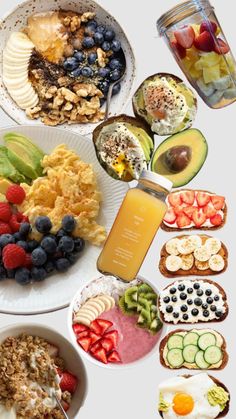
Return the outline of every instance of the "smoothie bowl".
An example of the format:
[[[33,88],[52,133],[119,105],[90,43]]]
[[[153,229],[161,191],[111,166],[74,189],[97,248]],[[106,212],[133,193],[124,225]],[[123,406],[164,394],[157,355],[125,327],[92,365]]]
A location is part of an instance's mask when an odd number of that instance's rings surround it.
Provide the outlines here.
[[[87,379],[85,370],[80,357],[71,344],[61,335],[48,327],[35,324],[14,324],[0,330],[0,417],[5,419],[32,418],[63,419],[64,417],[57,404],[55,396],[59,399],[64,409],[67,413],[69,419],[75,418],[86,397],[87,389]]]
[[[92,281],[77,292],[70,306],[68,314],[68,325],[70,334],[72,341],[79,353],[87,359],[99,366],[106,366],[106,368],[117,368],[134,365],[138,361],[142,360],[155,351],[156,346],[159,341],[162,334],[163,325],[160,320],[157,305],[158,292],[154,288],[149,282],[140,278],[128,283],[124,283],[111,276],[103,276]]]

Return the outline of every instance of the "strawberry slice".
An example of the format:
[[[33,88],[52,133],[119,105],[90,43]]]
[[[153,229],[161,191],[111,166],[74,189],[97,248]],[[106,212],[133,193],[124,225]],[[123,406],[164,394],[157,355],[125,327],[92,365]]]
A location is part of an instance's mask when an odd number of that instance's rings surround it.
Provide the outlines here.
[[[102,338],[102,336],[97,334],[93,332],[90,332],[91,343],[92,345],[96,342]]]
[[[80,337],[77,339],[77,343],[83,348],[85,352],[88,352],[91,345],[92,340],[91,339],[91,338],[87,336],[88,337]]]
[[[90,333],[88,329],[87,331],[81,332],[80,333],[76,335],[76,337],[81,338],[86,337],[90,337]]]
[[[210,218],[210,221],[212,225],[216,226],[220,226],[222,224],[223,220],[221,215],[220,214],[216,214],[216,215]]]
[[[199,209],[195,210],[192,216],[192,219],[196,227],[198,227],[202,226],[205,222],[207,218],[205,214],[199,210],[197,210]]]
[[[205,20],[207,21],[202,22],[202,24],[200,26],[200,34],[204,32],[205,31],[216,33],[218,28],[217,24],[213,21]]]
[[[109,363],[108,362],[106,354],[105,349],[101,347],[102,348],[97,349],[93,354],[94,357],[98,360],[104,363],[105,364]]]
[[[179,44],[176,40],[173,40],[171,43],[172,48],[174,52],[180,59],[184,59],[186,56],[186,49]]]
[[[215,196],[211,196],[211,201],[213,205],[216,210],[222,210],[225,205],[225,197],[221,196],[213,195]]]
[[[176,215],[176,216],[184,214],[183,213],[183,211],[185,207],[182,205],[178,205],[180,206],[177,206],[173,208]]]
[[[183,214],[178,215],[176,222],[178,227],[181,228],[183,228],[190,225],[191,223],[191,221],[189,217],[183,213]]]
[[[116,347],[118,342],[118,331],[116,330],[112,330],[112,331],[105,333],[104,338],[108,338],[113,342],[113,346]]]
[[[97,323],[99,326],[101,330],[101,335],[103,335],[112,325],[113,327],[113,323],[111,321],[103,319],[97,319]]]
[[[181,198],[183,202],[189,205],[193,205],[195,198],[195,192],[193,191],[183,191],[185,192],[181,192]]]
[[[176,31],[174,31],[174,35],[179,45],[184,48],[187,49],[192,47],[195,37],[195,33],[192,27],[192,26],[185,25],[183,27]]]
[[[91,322],[90,325],[90,330],[98,335],[102,335],[102,330],[100,326],[99,325],[97,320],[95,320]]]
[[[114,344],[112,340],[108,338],[105,337],[101,339],[101,346],[105,349],[106,353],[110,352],[113,348],[114,350]]]
[[[182,203],[181,197],[179,193],[172,193],[168,195],[168,201],[171,206],[175,207],[181,205]]]
[[[230,47],[229,46],[226,42],[219,38],[218,37],[215,43],[214,50],[217,54],[225,54],[229,52],[230,51]]]
[[[66,401],[62,400],[61,399],[61,403],[63,408],[65,412],[69,410],[70,406]]]
[[[174,223],[176,219],[176,215],[174,210],[173,208],[169,208],[165,215],[164,220],[165,222],[169,224],[173,224]]]
[[[183,208],[183,213],[188,216],[191,220],[192,218],[193,212],[198,208],[195,206],[187,206]]]
[[[91,344],[90,350],[91,355],[92,354],[98,350],[98,349],[102,348],[100,341],[95,342],[92,346]]]
[[[63,372],[60,383],[60,387],[62,391],[62,392],[67,391],[71,393],[72,395],[75,391],[78,383],[77,377],[67,371],[66,371],[64,372]]]
[[[209,194],[208,194],[204,192],[198,192],[196,196],[196,201],[197,199],[198,206],[202,207],[206,205],[210,202],[210,198]]]
[[[211,203],[209,203],[209,204],[205,206],[202,208],[203,212],[206,216],[208,218],[210,218],[216,215],[217,211]]]
[[[195,38],[194,42],[194,46],[199,50],[201,51],[208,52],[214,51],[215,46],[215,42],[213,37],[210,32],[206,31],[203,32]]]
[[[88,331],[89,329],[88,327],[82,324],[76,323],[72,326],[74,332],[76,335],[82,333],[80,332]]]
[[[121,362],[120,356],[119,355],[117,351],[113,350],[108,357],[108,362],[116,363],[117,362]]]

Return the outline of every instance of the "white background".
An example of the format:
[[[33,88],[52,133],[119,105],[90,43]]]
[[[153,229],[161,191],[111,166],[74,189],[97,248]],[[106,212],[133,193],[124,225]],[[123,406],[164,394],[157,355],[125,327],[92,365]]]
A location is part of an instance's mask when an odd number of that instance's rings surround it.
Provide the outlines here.
[[[203,169],[191,183],[191,187],[206,189],[227,196],[229,214],[226,226],[214,234],[226,243],[229,250],[229,269],[223,274],[215,278],[225,289],[229,298],[230,314],[227,320],[222,323],[216,323],[215,328],[224,334],[226,338],[230,355],[230,362],[224,371],[214,372],[214,375],[226,384],[231,392],[232,399],[230,412],[227,418],[231,419],[235,418],[236,406],[234,395],[236,364],[235,322],[236,318],[236,279],[235,275],[236,267],[235,253],[236,224],[235,220],[236,206],[235,187],[234,183],[236,162],[235,131],[236,121],[235,104],[221,110],[210,110],[199,98],[199,107],[197,116],[194,126],[202,131],[209,143],[209,155]],[[118,371],[109,371],[86,362],[85,364],[89,379],[89,391],[86,402],[79,415],[79,419],[93,419],[97,418],[110,419],[153,419],[157,417],[157,387],[161,380],[178,374],[160,367],[157,350],[155,354],[138,366]],[[100,0],[101,5],[111,12],[121,24],[128,35],[133,46],[137,61],[137,76],[135,87],[147,76],[159,72],[171,72],[183,78],[182,74],[163,41],[158,38],[155,25],[156,19],[169,8],[177,3],[173,0],[142,0],[138,1],[126,0]],[[171,237],[171,233],[159,232],[141,270],[141,274],[161,288],[167,285],[169,281],[161,276],[157,269],[160,249],[165,241]],[[26,317],[22,316],[0,315],[0,326],[18,322],[38,322],[52,326],[68,337],[66,322],[67,309],[48,314]],[[233,51],[236,53],[234,1],[212,0],[219,18]],[[21,1],[18,0],[0,0],[0,17]],[[14,123],[0,110],[0,125],[5,126]],[[131,111],[130,104],[127,109],[127,113]],[[156,144],[162,140],[156,137]]]

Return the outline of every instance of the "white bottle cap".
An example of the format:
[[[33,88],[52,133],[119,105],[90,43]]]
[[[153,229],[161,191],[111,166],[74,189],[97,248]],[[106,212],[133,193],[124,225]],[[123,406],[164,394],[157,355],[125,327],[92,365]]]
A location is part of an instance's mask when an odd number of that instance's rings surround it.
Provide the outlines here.
[[[156,173],[144,169],[141,174],[139,179],[142,180],[142,179],[147,180],[159,185],[165,189],[166,190],[170,192],[172,188],[173,184],[170,180]]]

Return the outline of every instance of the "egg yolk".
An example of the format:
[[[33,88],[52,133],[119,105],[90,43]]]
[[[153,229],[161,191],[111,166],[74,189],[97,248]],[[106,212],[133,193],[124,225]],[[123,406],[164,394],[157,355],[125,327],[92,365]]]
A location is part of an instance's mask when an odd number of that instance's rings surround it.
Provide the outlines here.
[[[192,412],[194,408],[194,402],[193,398],[189,395],[184,393],[179,393],[177,394],[176,394],[173,400],[173,409],[175,413],[179,415],[184,416]]]

